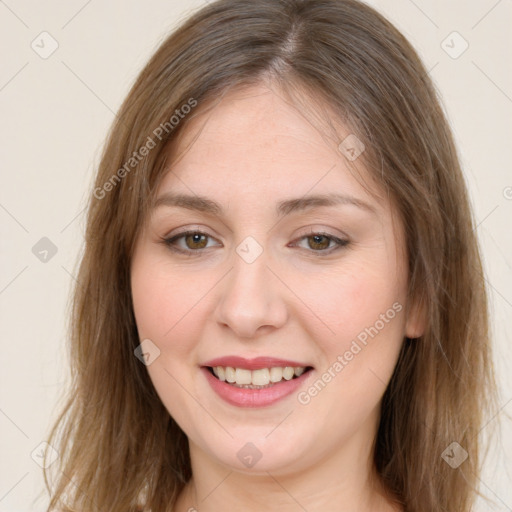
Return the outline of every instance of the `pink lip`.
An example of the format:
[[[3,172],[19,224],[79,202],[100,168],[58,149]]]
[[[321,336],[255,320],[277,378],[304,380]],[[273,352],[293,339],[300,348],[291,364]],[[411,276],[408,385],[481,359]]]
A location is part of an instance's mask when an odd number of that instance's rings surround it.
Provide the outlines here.
[[[234,406],[252,408],[268,406],[288,396],[298,389],[310,375],[311,371],[304,372],[300,377],[289,380],[290,381],[283,380],[267,388],[257,389],[238,388],[220,380],[213,375],[207,367],[200,368],[212,388],[223,400]],[[224,364],[216,364],[216,366],[224,366]],[[294,366],[288,364],[285,366]]]
[[[274,358],[270,357],[259,357],[252,359],[248,359],[237,356],[225,356],[227,357],[216,358],[205,363],[201,366],[213,367],[218,366],[255,370],[264,368],[281,367],[307,367],[308,365],[300,362]]]

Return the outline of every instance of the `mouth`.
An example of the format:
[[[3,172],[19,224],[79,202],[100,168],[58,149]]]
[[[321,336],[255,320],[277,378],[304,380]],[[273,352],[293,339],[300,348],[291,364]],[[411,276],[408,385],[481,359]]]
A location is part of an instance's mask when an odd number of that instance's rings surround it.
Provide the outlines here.
[[[266,356],[261,356],[250,359],[233,355],[229,355],[202,362],[201,369],[207,382],[216,395],[229,404],[237,407],[250,408],[255,408],[271,406],[290,396],[308,381],[313,373],[314,367],[302,361],[285,359]]]
[[[237,388],[248,389],[264,389],[272,387],[285,381],[289,381],[297,379],[314,368],[310,366],[275,366],[271,367],[254,369],[240,368],[228,366],[205,366],[206,370],[214,377],[220,381]]]

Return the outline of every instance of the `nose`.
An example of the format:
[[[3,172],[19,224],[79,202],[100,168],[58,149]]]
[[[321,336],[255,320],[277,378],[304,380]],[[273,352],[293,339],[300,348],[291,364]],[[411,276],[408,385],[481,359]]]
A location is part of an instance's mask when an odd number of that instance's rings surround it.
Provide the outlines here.
[[[229,327],[238,338],[253,338],[279,328],[286,323],[288,314],[284,295],[285,289],[273,270],[268,267],[265,251],[254,262],[249,263],[237,255],[235,255],[233,267],[225,278],[219,302],[215,312],[217,322],[225,327]]]

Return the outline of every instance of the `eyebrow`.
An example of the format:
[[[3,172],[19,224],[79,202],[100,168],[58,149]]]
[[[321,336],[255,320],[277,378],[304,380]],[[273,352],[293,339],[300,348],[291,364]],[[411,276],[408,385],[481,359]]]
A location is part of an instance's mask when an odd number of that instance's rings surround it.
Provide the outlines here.
[[[322,194],[320,195],[310,195],[299,198],[283,200],[277,203],[276,208],[276,214],[281,217],[294,213],[318,207],[325,207],[343,205],[352,205],[374,214],[377,213],[376,209],[368,203],[353,196],[341,194]],[[162,206],[173,207],[179,207],[216,215],[223,215],[223,207],[213,200],[203,196],[174,193],[165,193],[157,198],[154,205],[154,209]]]

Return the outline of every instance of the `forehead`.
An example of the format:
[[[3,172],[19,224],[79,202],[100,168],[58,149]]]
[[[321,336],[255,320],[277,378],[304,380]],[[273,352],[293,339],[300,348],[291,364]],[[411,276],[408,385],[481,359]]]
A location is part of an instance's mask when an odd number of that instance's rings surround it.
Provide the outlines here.
[[[160,185],[160,190],[184,192],[228,197],[233,191],[242,192],[246,198],[259,195],[260,200],[286,191],[296,197],[312,192],[322,194],[334,192],[358,195],[374,201],[379,195],[378,187],[373,183],[360,160],[349,160],[339,147],[340,141],[352,136],[349,129],[337,120],[335,133],[320,125],[323,119],[313,103],[304,108],[304,101],[297,105],[275,88],[262,84],[229,91],[220,99],[212,100],[198,107],[177,138],[169,145],[167,171]]]
[[[325,146],[327,142],[325,138],[327,114],[320,113],[310,99],[301,96],[300,104],[280,88],[263,82],[260,84],[240,87],[226,91],[221,97],[210,99],[198,105],[177,142],[182,147],[199,138],[204,145],[210,142],[228,142],[234,149],[248,141],[255,148],[268,147],[278,135],[284,143],[284,137],[301,139],[306,145],[301,152],[307,153],[309,146]],[[336,151],[335,142],[331,141],[331,150]],[[250,140],[246,139],[250,134]]]

